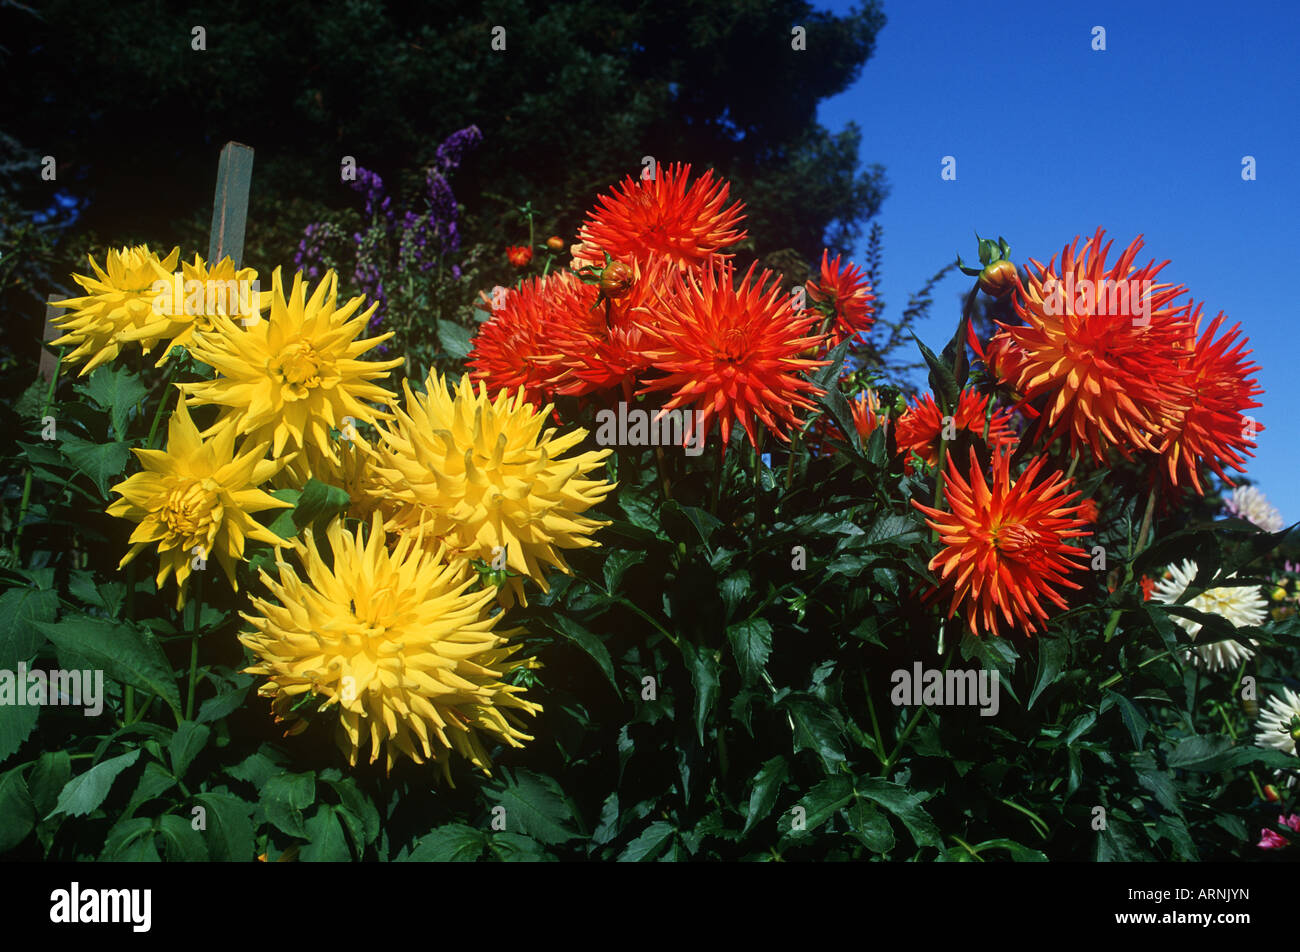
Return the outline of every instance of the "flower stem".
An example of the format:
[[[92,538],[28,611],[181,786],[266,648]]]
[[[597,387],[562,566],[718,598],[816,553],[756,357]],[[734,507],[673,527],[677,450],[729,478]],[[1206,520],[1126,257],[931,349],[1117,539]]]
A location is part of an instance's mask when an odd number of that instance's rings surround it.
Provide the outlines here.
[[[198,644],[201,633],[200,629],[202,605],[202,574],[195,574],[194,609],[194,619],[191,628],[191,647],[185,715],[186,720],[192,720],[194,711],[194,700],[198,659]]]
[[[167,396],[176,375],[178,363],[172,360],[169,364],[168,373],[164,383],[163,391],[156,411],[154,415],[146,442],[146,448],[153,449],[156,434],[164,409],[167,404]]]

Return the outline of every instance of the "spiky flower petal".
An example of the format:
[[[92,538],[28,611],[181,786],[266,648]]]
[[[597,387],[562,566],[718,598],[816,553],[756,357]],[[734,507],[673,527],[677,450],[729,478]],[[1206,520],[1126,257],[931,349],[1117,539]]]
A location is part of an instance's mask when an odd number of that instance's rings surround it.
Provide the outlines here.
[[[998,634],[999,619],[1030,635],[1048,618],[1043,599],[1066,608],[1058,588],[1081,588],[1066,577],[1070,571],[1086,567],[1082,550],[1067,543],[1069,539],[1090,535],[1078,501],[1079,491],[1069,491],[1070,480],[1057,471],[1039,480],[1047,458],[1038,456],[1014,482],[1009,475],[1010,454],[1005,448],[994,451],[992,481],[986,484],[973,446],[969,453],[968,476],[963,476],[953,456],[949,456],[943,495],[951,512],[926,507],[913,499],[912,504],[929,517],[926,524],[939,533],[944,548],[929,562],[952,591],[949,619],[961,606],[972,634]]]
[[[720,423],[724,453],[734,419],[754,445],[758,445],[757,422],[782,441],[789,442],[787,431],[800,426],[797,410],[815,408],[811,398],[824,392],[800,373],[825,365],[826,361],[801,357],[807,349],[820,347],[824,339],[814,333],[819,315],[807,308],[800,317],[768,270],[755,277],[753,265],[737,286],[730,266],[720,265],[677,276],[677,285],[655,323],[642,325],[649,342],[646,354],[662,377],[647,382],[639,392],[671,391],[665,410],[694,406],[699,432],[707,433],[715,417]]]
[[[122,497],[108,507],[107,513],[139,523],[130,538],[132,547],[120,562],[119,568],[156,543],[160,562],[156,582],[159,587],[173,574],[178,588],[177,607],[183,606],[187,581],[193,569],[216,556],[233,588],[238,588],[234,561],[243,559],[246,538],[274,544],[284,541],[251,518],[251,513],[290,505],[256,488],[274,476],[280,465],[264,458],[268,444],[246,441],[236,454],[234,431],[226,428],[204,443],[182,397],[168,423],[168,442],[165,450],[133,449],[145,469],[111,489]]]
[[[985,441],[992,448],[1014,445],[1018,438],[1010,426],[1011,409],[990,410],[988,397],[968,389],[961,392],[955,412],[948,417],[942,414],[931,393],[914,398],[911,406],[899,417],[895,433],[898,452],[905,457],[907,471],[912,470],[912,454],[919,455],[929,467],[938,465],[940,440],[955,440],[960,433],[968,432]]]
[[[1254,585],[1229,586],[1210,588],[1187,601],[1186,607],[1206,613],[1219,615],[1235,627],[1260,625],[1267,618],[1267,602],[1259,587]],[[1209,670],[1233,669],[1255,652],[1232,638],[1196,646],[1196,653]],[[1177,604],[1198,573],[1198,565],[1194,560],[1186,560],[1180,564],[1169,566],[1165,576],[1156,582],[1152,598],[1166,604]],[[1195,640],[1202,626],[1190,619],[1174,616],[1174,621]],[[1251,645],[1259,644],[1252,638]],[[1235,577],[1234,572],[1225,579]]]
[[[331,434],[351,421],[372,423],[387,416],[364,401],[390,401],[395,395],[373,382],[404,361],[400,358],[383,361],[361,360],[361,356],[393,335],[389,333],[373,338],[361,338],[374,307],[357,314],[364,299],[357,296],[341,307],[337,306],[337,275],[329,270],[309,298],[301,273],[296,274],[289,296],[284,295],[279,268],[273,274],[269,319],[244,328],[222,315],[215,316],[220,333],[196,342],[191,354],[219,372],[217,379],[177,385],[198,403],[222,406],[223,412],[208,434],[229,427],[256,440],[270,443],[273,457],[291,456],[286,467],[287,481],[301,486],[324,461],[339,465]]]
[[[1278,532],[1287,524],[1279,510],[1270,503],[1265,495],[1256,486],[1238,486],[1224,501],[1224,511],[1229,515],[1247,520],[1267,532]]]
[[[687,189],[690,166],[659,167],[652,179],[633,180],[630,176],[609,195],[599,197],[597,210],[592,211],[578,233],[578,243],[573,246],[573,268],[604,265],[604,254],[625,262],[658,254],[684,269],[723,259],[722,249],[743,239],[747,233],[737,227],[743,218],[741,202],[726,206],[730,185],[724,181],[714,182],[712,170],[707,171]]]
[[[179,256],[179,248],[175,248],[162,260],[145,245],[107,252],[104,268],[100,268],[91,256],[88,261],[95,276],[73,275],[73,279],[87,292],[84,296],[53,302],[54,306],[73,309],[52,322],[64,332],[50,346],[75,348],[63,358],[69,365],[85,360],[79,375],[84,376],[100,365],[116,358],[127,340],[138,341],[147,354],[164,334],[141,334],[128,338],[127,332],[136,332],[155,321],[156,287],[172,284],[171,272]]]
[[[1156,452],[1164,420],[1179,417],[1190,403],[1180,361],[1189,326],[1190,304],[1174,304],[1186,289],[1154,281],[1167,262],[1135,269],[1133,262],[1143,243],[1140,237],[1132,242],[1110,268],[1105,264],[1112,243],[1103,244],[1104,232],[1099,229],[1078,252],[1078,239],[1064,249],[1059,274],[1053,261],[1046,267],[1031,259],[1032,269],[1015,297],[1016,312],[1026,323],[1022,326],[1004,326],[990,346],[990,358],[1011,388],[1022,395],[1021,407],[1032,417],[1040,413],[1030,402],[1043,398],[1044,407],[1035,432],[1048,440],[1066,436],[1073,451],[1090,450],[1098,463],[1103,463],[1111,446],[1128,458],[1138,449]]]
[[[874,309],[871,303],[875,298],[869,282],[862,271],[850,262],[841,262],[841,255],[829,260],[829,251],[824,249],[819,276],[807,283],[807,297],[815,303],[825,303],[833,308],[834,319],[829,328],[827,346],[832,349],[847,338],[855,338],[869,329],[874,321]]]
[[[504,554],[504,564],[548,591],[547,565],[570,573],[561,550],[600,545],[590,535],[606,523],[582,515],[615,487],[610,482],[582,477],[601,466],[610,449],[564,456],[588,434],[580,428],[561,435],[542,427],[551,408],[534,409],[521,392],[499,391],[492,400],[481,382],[476,393],[468,376],[453,388],[436,374],[429,375],[425,393],[415,394],[404,380],[404,406],[394,406],[393,422],[380,426],[374,466],[375,494],[389,515],[388,528],[446,544],[450,559],[496,561]],[[517,577],[510,588],[514,598],[526,601]]]
[[[295,707],[309,691],[320,699],[319,710],[338,711],[337,741],[352,765],[368,745],[372,764],[382,752],[389,771],[401,754],[418,763],[435,760],[450,783],[449,754],[454,751],[487,773],[491,763],[485,739],[520,748],[528,740],[514,711],[536,714],[541,706],[519,696],[525,689],[502,682],[508,670],[533,663],[509,658],[518,649],[507,642],[517,631],[493,631],[503,615],[487,613],[491,591],[468,590],[473,580],[439,552],[422,549],[414,537],[399,537],[390,550],[378,512],[370,518],[368,539],[359,525],[355,534],[345,530],[340,519],[333,520],[325,533],[331,558],[323,558],[310,528],[292,546],[301,571],[280,560],[278,580],[263,571],[260,576],[273,599],[253,598],[253,612],[240,614],[256,629],[239,637],[258,660],[247,672],[268,677],[258,694],[269,697],[278,720],[293,722],[291,734],[307,727]]]

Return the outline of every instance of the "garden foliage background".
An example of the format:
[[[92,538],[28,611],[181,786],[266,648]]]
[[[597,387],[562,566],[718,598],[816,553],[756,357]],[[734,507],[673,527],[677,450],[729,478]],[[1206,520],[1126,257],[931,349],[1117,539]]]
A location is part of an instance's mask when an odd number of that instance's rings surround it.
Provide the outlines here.
[[[0,704],[0,849],[12,858],[244,860],[415,859],[1286,859],[1295,740],[1258,717],[1296,709],[1295,542],[1259,506],[1222,518],[1231,490],[1205,465],[1165,487],[1153,454],[1091,453],[1027,430],[1037,404],[979,358],[999,327],[1023,324],[1005,286],[974,290],[984,265],[1060,253],[981,242],[968,299],[936,303],[923,287],[902,307],[862,296],[880,283],[887,242],[869,223],[888,193],[882,168],[858,168],[859,130],[832,135],[814,121],[816,103],[851,83],[871,54],[883,12],[836,18],[799,4],[575,3],[483,6],[352,3],[324,11],[232,3],[213,21],[179,6],[139,17],[72,4],[0,7],[6,88],[0,206],[4,462],[0,668],[103,668],[105,712]],[[851,304],[864,333],[795,348],[813,405],[799,420],[732,435],[724,457],[717,429],[700,457],[618,445],[597,475],[618,483],[585,513],[606,523],[564,554],[572,574],[551,570],[497,621],[530,665],[502,671],[501,680],[538,706],[522,746],[490,743],[490,774],[453,755],[445,764],[348,760],[335,740],[336,713],[295,706],[312,723],[291,737],[272,718],[244,633],[277,557],[253,530],[232,591],[219,570],[178,609],[174,583],[156,584],[152,549],[119,569],[132,527],[107,511],[143,449],[161,446],[179,381],[200,397],[214,376],[199,351],[177,352],[163,369],[132,345],[87,376],[66,363],[55,387],[34,381],[46,297],[81,295],[68,276],[124,246],[204,251],[215,153],[231,137],[257,147],[244,266],[315,285],[334,268],[342,303],[363,295],[361,336],[395,334],[365,358],[390,362],[389,390],[464,371],[497,313],[491,293],[565,271],[588,214],[651,154],[662,182],[679,159],[725,183],[744,206],[743,238],[719,243],[737,269],[767,270],[781,300],[806,287],[815,327],[835,327]],[[992,407],[1017,407],[1015,473],[1040,456],[1093,502],[1067,607],[1033,633],[1020,624],[975,634],[931,592],[940,542],[920,509],[944,494],[935,464],[998,453]],[[364,491],[320,460],[254,519],[286,538],[322,539],[332,519],[365,538]],[[894,703],[892,673],[918,664],[996,671],[1002,689],[998,712]],[[960,392],[988,402],[930,461],[910,459],[903,437],[928,392],[938,420],[959,411]],[[556,432],[590,431],[573,453],[595,453],[598,400],[589,393],[554,393]],[[599,253],[580,292],[612,316],[624,291]],[[1185,602],[1235,571],[1247,615]],[[907,328],[931,308],[952,312],[953,338],[917,349]],[[1151,596],[1189,558],[1198,566],[1174,608]],[[1254,405],[1244,383],[1221,398],[1240,405],[1214,433],[1237,432]],[[794,23],[818,38],[816,56],[788,57]],[[493,589],[505,574],[479,557],[473,582]],[[847,259],[867,240],[856,277],[823,259]],[[314,26],[289,44],[281,26],[298,15]],[[935,250],[937,276],[953,270],[946,235]],[[495,23],[511,26],[506,56],[490,46]],[[206,24],[207,53],[190,48],[192,24]],[[355,157],[357,181],[340,182],[341,156]],[[40,177],[45,153],[59,161],[56,181]],[[1212,648],[1255,640],[1253,656]],[[1193,655],[1184,623],[1201,625]]]

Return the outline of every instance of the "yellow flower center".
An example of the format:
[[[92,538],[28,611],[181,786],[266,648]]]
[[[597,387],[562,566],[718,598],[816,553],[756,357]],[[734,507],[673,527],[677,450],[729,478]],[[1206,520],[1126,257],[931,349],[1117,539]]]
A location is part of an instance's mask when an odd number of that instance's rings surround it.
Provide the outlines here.
[[[214,524],[220,522],[222,511],[218,487],[209,479],[190,481],[173,489],[168,495],[160,514],[161,521],[167,526],[172,536],[191,541],[208,541],[207,537],[213,534]]]
[[[299,341],[289,345],[279,354],[273,356],[268,364],[268,369],[272,375],[280,378],[288,392],[286,396],[291,399],[305,398],[310,390],[320,385],[319,369],[321,361],[309,342]]]

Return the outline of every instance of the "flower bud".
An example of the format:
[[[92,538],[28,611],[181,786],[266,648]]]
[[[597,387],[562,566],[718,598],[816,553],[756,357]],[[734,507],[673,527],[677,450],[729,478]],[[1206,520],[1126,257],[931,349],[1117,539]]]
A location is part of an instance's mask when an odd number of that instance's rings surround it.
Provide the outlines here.
[[[600,280],[600,291],[603,296],[610,299],[616,299],[625,295],[631,288],[634,282],[634,275],[631,267],[624,262],[614,261],[603,269]]]
[[[1264,786],[1263,790],[1265,799],[1269,802],[1275,803],[1280,801],[1280,796],[1275,786],[1270,784]]]
[[[565,246],[564,241],[559,235],[553,235],[547,239],[546,244],[549,250],[555,252],[559,252],[563,250]]]
[[[1000,259],[991,263],[982,270],[978,279],[978,285],[981,290],[995,298],[1002,298],[1015,288],[1017,279],[1017,269],[1013,263],[1005,259]]]

